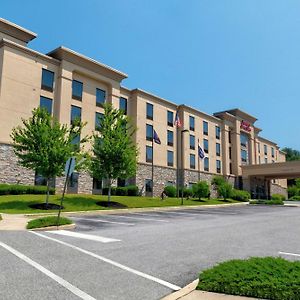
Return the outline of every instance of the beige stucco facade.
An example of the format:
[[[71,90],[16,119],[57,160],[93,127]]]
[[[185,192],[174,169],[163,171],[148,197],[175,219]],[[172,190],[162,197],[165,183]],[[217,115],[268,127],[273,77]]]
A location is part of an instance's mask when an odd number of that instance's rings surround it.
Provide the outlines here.
[[[0,144],[10,148],[11,141],[10,135],[13,128],[21,123],[22,118],[30,118],[32,110],[40,105],[40,97],[46,97],[52,104],[52,113],[61,123],[70,124],[72,107],[80,111],[82,121],[87,122],[83,135],[90,135],[95,129],[96,113],[103,113],[103,108],[96,103],[96,90],[100,90],[106,102],[112,103],[114,107],[119,108],[121,100],[126,103],[127,113],[137,128],[134,139],[139,149],[137,176],[129,181],[137,184],[144,195],[146,189],[146,182],[152,179],[152,162],[146,156],[146,149],[152,146],[152,140],[147,139],[147,125],[152,126],[159,136],[161,144],[153,143],[154,187],[154,194],[159,195],[167,184],[189,185],[200,179],[210,180],[216,174],[225,176],[237,186],[242,187],[242,166],[285,161],[285,154],[281,152],[277,144],[259,136],[261,130],[255,126],[256,118],[238,109],[229,110],[209,115],[189,106],[176,104],[140,89],[131,90],[122,85],[122,81],[127,78],[126,74],[64,47],[60,47],[44,55],[29,48],[28,43],[37,36],[32,32],[0,18]],[[82,181],[78,183],[77,192],[93,192],[91,177],[80,174]],[[42,85],[42,75],[44,69],[53,72],[53,88],[45,89]],[[11,180],[17,167],[2,169],[0,159],[0,171],[4,176],[0,177],[0,181],[5,181],[5,173]],[[79,99],[73,96],[73,81],[81,83],[82,95]],[[198,143],[205,152],[206,159],[198,159]],[[273,183],[286,189],[286,179],[277,179]],[[173,123],[177,112],[182,123],[181,128],[177,128]],[[147,116],[147,106],[152,106],[152,117]],[[5,161],[13,152],[9,150],[5,150],[7,154],[3,155]],[[35,179],[28,176],[27,183],[33,183]],[[194,121],[191,127],[191,117]]]

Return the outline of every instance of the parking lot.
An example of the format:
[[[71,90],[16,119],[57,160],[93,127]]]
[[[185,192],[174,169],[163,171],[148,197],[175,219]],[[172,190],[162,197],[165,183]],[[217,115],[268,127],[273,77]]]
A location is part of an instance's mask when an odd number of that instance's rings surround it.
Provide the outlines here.
[[[197,278],[199,271],[225,260],[253,256],[280,256],[290,259],[300,259],[300,243],[299,236],[300,220],[298,207],[280,207],[239,205],[235,206],[207,208],[203,207],[169,210],[153,210],[146,212],[119,212],[115,214],[76,215],[73,219],[77,225],[76,229],[69,231],[35,232],[0,232],[0,251],[1,263],[0,284],[0,299],[159,299],[175,290],[179,289]]]

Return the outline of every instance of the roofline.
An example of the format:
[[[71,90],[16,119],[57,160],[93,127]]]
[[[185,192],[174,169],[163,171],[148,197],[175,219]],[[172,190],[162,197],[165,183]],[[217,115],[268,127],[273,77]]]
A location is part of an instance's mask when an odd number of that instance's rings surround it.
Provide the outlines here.
[[[21,45],[10,40],[3,38],[4,39],[0,40],[0,48],[4,46],[6,46],[19,50],[28,54],[37,56],[50,62],[54,64],[59,66],[60,65],[60,61],[52,57],[50,57],[37,51],[31,49],[27,47]]]
[[[257,138],[270,143],[278,147],[278,144],[268,139],[261,136],[258,136]]]
[[[47,53],[48,56],[51,56],[56,54],[59,55],[60,51],[65,52],[69,54],[73,55],[79,58],[87,61],[101,67],[113,72],[117,74],[123,79],[128,78],[128,76],[127,74],[115,69],[96,60],[79,53],[71,49],[64,46],[60,46]]]
[[[197,114],[205,115],[207,117],[216,121],[221,122],[223,121],[219,118],[213,115],[208,114],[197,109],[193,107],[183,104],[182,104],[178,106],[180,107],[178,108],[183,107],[181,108],[186,108],[191,110]]]
[[[250,117],[249,118],[254,120],[253,123],[258,120],[257,118],[253,116],[238,108],[232,108],[234,109],[230,109],[222,111],[217,112],[212,115],[216,115],[224,113],[227,113],[232,114],[231,112],[235,111],[239,111],[240,112],[246,116]]]
[[[14,23],[2,18],[0,18],[0,23],[3,23],[14,28],[23,33],[27,34],[29,37],[29,39],[27,40],[23,40],[24,42],[28,42],[32,40],[37,37],[37,34]]]
[[[178,110],[179,105],[175,103],[163,98],[151,93],[141,89],[137,88],[134,89],[130,91],[133,93],[135,92],[140,93],[141,93],[154,98],[158,100],[162,101],[166,103],[176,107]]]

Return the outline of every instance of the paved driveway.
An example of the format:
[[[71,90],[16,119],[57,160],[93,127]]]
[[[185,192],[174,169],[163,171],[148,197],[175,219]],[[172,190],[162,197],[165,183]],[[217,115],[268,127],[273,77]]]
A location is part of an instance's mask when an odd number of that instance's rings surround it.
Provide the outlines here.
[[[226,207],[184,209],[173,211],[162,211],[122,213],[111,215],[78,216],[73,220],[78,224],[74,231],[44,232],[35,233],[27,232],[0,232],[0,258],[1,262],[0,283],[0,299],[131,299],[158,299],[196,279],[199,271],[225,260],[253,256],[280,255],[289,259],[300,259],[300,242],[299,238],[300,218],[300,207],[247,206],[243,205]]]

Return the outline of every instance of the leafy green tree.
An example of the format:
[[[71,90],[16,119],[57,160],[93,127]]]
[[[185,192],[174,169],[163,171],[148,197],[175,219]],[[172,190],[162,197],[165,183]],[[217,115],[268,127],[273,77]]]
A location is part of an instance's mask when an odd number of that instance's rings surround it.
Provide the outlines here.
[[[126,179],[134,176],[136,172],[137,158],[138,152],[135,144],[133,140],[133,137],[135,130],[129,119],[122,110],[115,109],[109,104],[104,105],[104,114],[99,123],[97,130],[94,135],[94,139],[92,148],[93,154],[91,160],[90,169],[92,176],[100,180],[106,179],[108,186],[108,202],[110,202],[111,196],[111,188],[113,181],[119,178]]]
[[[209,184],[205,181],[200,181],[198,182],[192,186],[193,194],[201,200],[201,198],[207,198],[210,192]]]
[[[282,149],[286,154],[286,160],[289,161],[300,160],[300,151],[287,147],[286,147]]]
[[[212,184],[216,185],[217,187],[227,182],[226,181],[226,180],[223,176],[217,175],[215,176],[214,176],[212,180]]]
[[[65,164],[68,158],[78,155],[80,151],[78,145],[73,142],[76,138],[80,143],[79,139],[82,128],[85,125],[78,121],[74,121],[71,126],[62,125],[44,109],[38,108],[33,110],[32,115],[28,120],[21,119],[23,126],[18,126],[13,129],[11,135],[13,143],[14,152],[18,158],[18,161],[20,165],[26,168],[34,170],[46,179],[47,189],[46,201],[45,202],[47,207],[49,201],[50,180],[57,176],[61,176],[63,173]]]
[[[223,197],[224,200],[226,200],[231,197],[233,192],[233,188],[232,185],[226,182],[218,186],[218,192],[219,196]]]

